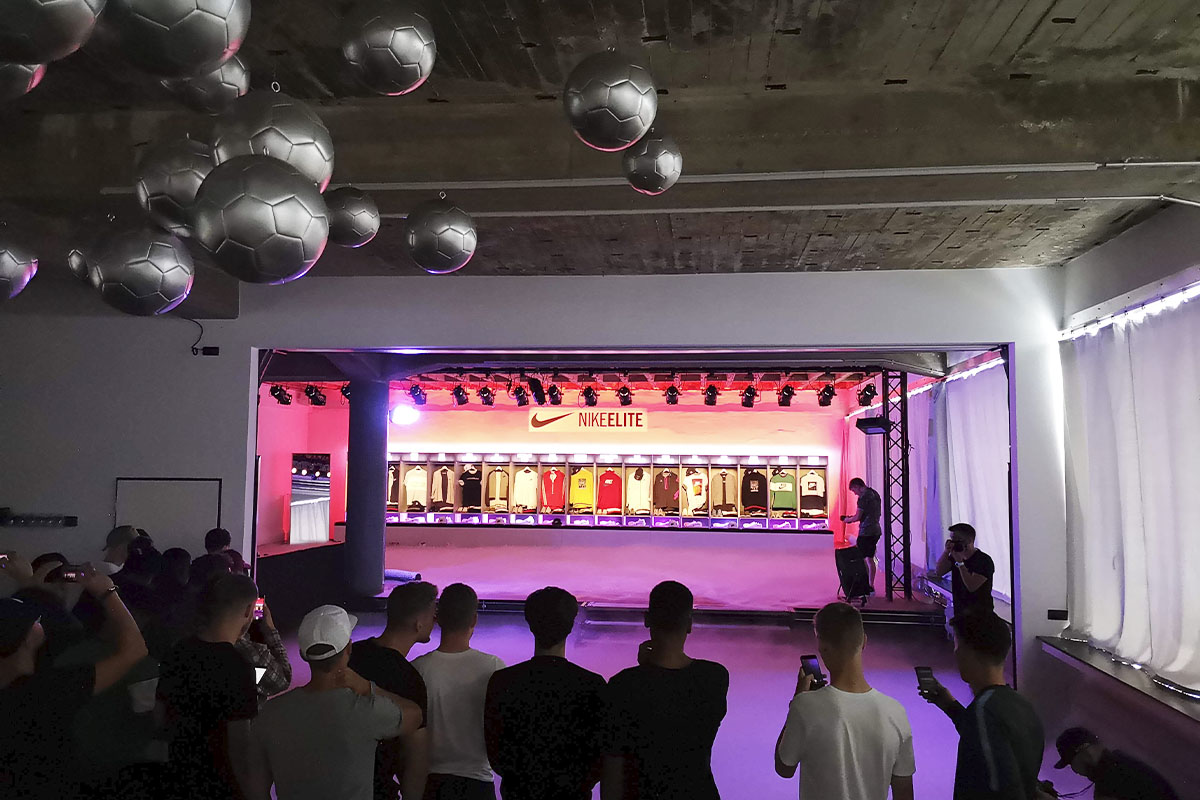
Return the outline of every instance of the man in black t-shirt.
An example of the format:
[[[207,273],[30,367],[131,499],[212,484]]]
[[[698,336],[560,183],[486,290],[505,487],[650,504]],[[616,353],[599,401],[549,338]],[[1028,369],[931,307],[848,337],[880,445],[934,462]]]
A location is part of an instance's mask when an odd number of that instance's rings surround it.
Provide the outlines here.
[[[256,586],[247,576],[220,575],[205,586],[198,597],[196,634],[179,642],[161,664],[158,694],[166,712],[170,779],[174,785],[173,798],[240,799],[249,783],[250,721],[258,712],[254,669],[235,648],[235,642],[245,634],[254,618],[254,608],[258,594]]]
[[[631,800],[720,800],[711,768],[711,748],[727,709],[729,671],[717,662],[690,659],[683,650],[692,625],[693,595],[683,584],[666,580],[651,591],[645,622],[651,637],[639,647],[638,664],[615,675],[608,684],[608,734],[602,788],[603,796]]]
[[[857,509],[854,515],[842,515],[841,520],[845,523],[858,523],[859,527],[855,545],[866,562],[870,593],[874,594],[875,579],[877,571],[876,558],[878,543],[883,533],[881,525],[882,502],[879,493],[867,486],[864,480],[856,477],[849,482],[847,489],[857,497]]]
[[[349,664],[350,669],[389,692],[416,703],[422,711],[422,725],[410,736],[381,742],[376,759],[375,800],[395,800],[399,793],[406,800],[418,800],[423,796],[428,772],[428,733],[425,723],[428,713],[427,691],[423,678],[406,657],[415,643],[428,643],[435,623],[437,588],[428,582],[418,581],[395,586],[387,599],[387,622],[382,635],[353,643]]]
[[[1161,774],[1139,760],[1121,751],[1111,751],[1104,748],[1098,736],[1088,729],[1076,727],[1066,730],[1055,740],[1060,759],[1055,765],[1059,770],[1068,766],[1076,773],[1094,782],[1095,800],[1180,800],[1179,796]]]
[[[485,706],[485,736],[491,768],[503,779],[499,790],[504,800],[589,800],[600,776],[605,682],[601,676],[569,662],[565,656],[565,644],[578,612],[578,599],[561,588],[549,587],[534,591],[525,602],[524,614],[536,642],[533,659],[496,672],[490,679]]]
[[[1005,683],[1004,668],[1013,641],[1008,624],[991,612],[972,612],[951,620],[955,633],[955,654],[960,676],[971,688],[974,699],[965,709],[944,686],[935,681],[935,687],[921,692],[922,697],[945,712],[954,724],[960,737],[955,778],[953,800],[1035,800],[1038,796],[1037,783],[1044,752],[1044,729],[1031,703]]]
[[[949,536],[943,553],[932,573],[938,578],[950,572],[952,580],[953,614],[957,616],[975,612],[992,612],[994,608],[992,593],[994,570],[994,563],[988,555],[975,547],[976,533],[974,527],[966,523],[957,523],[949,527]]]
[[[145,644],[133,618],[123,604],[110,578],[85,564],[81,585],[103,611],[114,641],[113,653],[96,663],[64,668],[36,668],[46,638],[40,622],[40,608],[13,598],[0,599],[0,796],[8,800],[55,800],[76,795],[78,785],[72,727],[76,714],[92,697],[119,682],[146,654]],[[0,569],[24,587],[42,582],[44,573],[35,578],[29,563],[10,552],[0,563]]]

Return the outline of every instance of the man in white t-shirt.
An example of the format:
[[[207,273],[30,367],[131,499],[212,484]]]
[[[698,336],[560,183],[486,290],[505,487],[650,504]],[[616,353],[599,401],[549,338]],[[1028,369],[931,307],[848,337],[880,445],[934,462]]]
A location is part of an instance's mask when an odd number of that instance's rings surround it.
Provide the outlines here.
[[[838,602],[823,607],[814,619],[819,654],[830,674],[830,686],[814,689],[811,676],[801,670],[797,690],[789,706],[787,720],[777,742],[775,757],[777,774],[787,779],[800,772],[800,800],[886,800],[890,787],[893,800],[912,800],[915,765],[912,736],[906,713],[899,702],[871,688],[863,673],[862,653],[866,640],[860,613],[850,605]]]
[[[506,666],[498,657],[470,648],[470,642],[477,620],[478,599],[474,589],[460,583],[445,587],[438,602],[437,621],[442,633],[437,649],[415,659],[412,663],[425,681],[428,696],[429,772],[424,799],[430,800],[495,800],[495,791],[492,771],[487,754],[483,723],[487,686],[494,672]]]

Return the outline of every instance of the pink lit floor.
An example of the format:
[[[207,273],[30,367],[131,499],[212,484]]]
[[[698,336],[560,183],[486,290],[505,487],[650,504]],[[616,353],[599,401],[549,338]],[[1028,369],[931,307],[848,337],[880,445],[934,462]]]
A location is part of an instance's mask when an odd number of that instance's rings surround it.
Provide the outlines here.
[[[388,545],[386,567],[420,572],[424,579],[440,587],[459,580],[472,586],[483,600],[523,600],[534,590],[551,584],[569,590],[583,602],[644,606],[653,584],[668,578],[682,582],[692,590],[698,608],[770,611],[786,611],[796,607],[818,608],[836,598],[838,587],[831,538],[803,537],[802,547],[785,550],[698,546],[678,547],[660,544],[624,544],[613,546],[559,544],[555,545],[448,546]],[[872,600],[871,606],[901,609],[930,607],[924,604],[887,603],[884,599]],[[877,590],[882,592],[883,576],[877,577]]]
[[[797,795],[797,782],[780,779],[773,771],[773,749],[794,687],[800,654],[816,652],[810,626],[792,629],[776,626],[698,624],[688,642],[689,655],[720,661],[730,670],[729,708],[714,747],[713,766],[718,786],[725,800],[793,800]],[[917,696],[912,666],[928,664],[962,701],[969,701],[969,692],[954,672],[952,648],[938,629],[870,625],[865,659],[869,681],[879,690],[898,699],[906,708],[914,733],[917,768],[915,779],[916,798],[942,800],[951,797],[957,740],[953,726],[945,716]],[[638,643],[645,638],[644,628],[633,624],[587,621],[582,613],[568,644],[567,655],[572,660],[607,677],[634,663]],[[472,645],[498,656],[510,665],[531,656],[532,638],[519,614],[482,614]],[[1078,789],[1083,785],[1075,776],[1053,771],[1049,753],[1042,773],[1062,789]],[[379,633],[383,615],[363,614],[354,638],[363,638]],[[294,640],[289,642],[295,667],[294,686],[308,681],[308,669],[296,654]],[[415,646],[410,658],[436,647],[436,631],[432,643]]]

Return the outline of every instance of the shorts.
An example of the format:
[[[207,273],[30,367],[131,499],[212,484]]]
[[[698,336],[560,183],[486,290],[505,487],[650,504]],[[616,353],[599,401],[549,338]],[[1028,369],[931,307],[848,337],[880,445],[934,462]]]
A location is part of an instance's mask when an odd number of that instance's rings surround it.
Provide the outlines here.
[[[856,546],[859,550],[863,558],[873,558],[876,556],[878,543],[882,533],[874,533],[860,534],[856,540]]]

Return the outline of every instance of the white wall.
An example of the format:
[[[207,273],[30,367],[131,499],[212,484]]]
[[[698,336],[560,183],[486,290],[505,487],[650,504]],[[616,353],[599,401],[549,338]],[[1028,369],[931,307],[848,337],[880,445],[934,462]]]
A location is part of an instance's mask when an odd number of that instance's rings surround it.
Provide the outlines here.
[[[0,530],[0,545],[33,553],[60,547],[71,557],[93,556],[111,520],[114,478],[127,475],[224,478],[224,520],[235,536],[248,535],[253,456],[250,440],[255,382],[252,347],[333,348],[372,347],[515,348],[843,346],[850,345],[925,346],[1014,342],[1012,391],[1019,470],[1015,473],[1020,531],[1019,633],[1028,652],[1032,636],[1060,629],[1046,620],[1046,608],[1064,608],[1064,522],[1061,385],[1055,336],[1062,308],[1061,271],[1023,270],[532,278],[433,277],[322,279],[315,274],[286,287],[244,286],[240,320],[209,323],[204,343],[222,347],[216,359],[190,356],[195,327],[181,320],[124,318],[101,310],[82,286],[35,285],[0,314],[0,502],[19,511],[78,514],[79,530]]]

